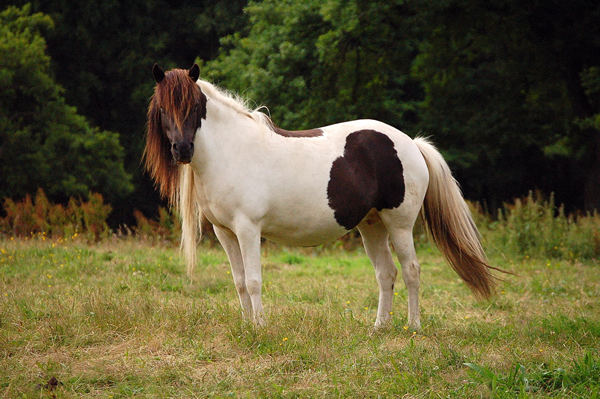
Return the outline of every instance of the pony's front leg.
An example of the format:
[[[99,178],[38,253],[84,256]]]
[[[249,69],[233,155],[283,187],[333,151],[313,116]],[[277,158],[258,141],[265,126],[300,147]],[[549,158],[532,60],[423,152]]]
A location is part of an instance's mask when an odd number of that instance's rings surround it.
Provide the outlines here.
[[[264,325],[264,315],[261,298],[262,278],[261,272],[260,251],[261,240],[260,229],[255,225],[249,223],[237,229],[236,233],[240,247],[244,265],[246,287],[252,303],[253,315],[253,320],[256,325]]]
[[[252,302],[246,286],[244,266],[240,248],[237,238],[230,230],[216,226],[212,226],[216,236],[227,254],[231,267],[234,282],[243,311],[243,317],[247,319],[252,319]]]

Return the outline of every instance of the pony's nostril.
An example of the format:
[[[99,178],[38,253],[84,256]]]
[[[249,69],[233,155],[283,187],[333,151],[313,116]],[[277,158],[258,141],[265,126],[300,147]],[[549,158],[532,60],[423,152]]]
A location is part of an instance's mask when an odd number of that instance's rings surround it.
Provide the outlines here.
[[[192,151],[194,147],[194,143],[192,141],[190,144],[190,148]]]

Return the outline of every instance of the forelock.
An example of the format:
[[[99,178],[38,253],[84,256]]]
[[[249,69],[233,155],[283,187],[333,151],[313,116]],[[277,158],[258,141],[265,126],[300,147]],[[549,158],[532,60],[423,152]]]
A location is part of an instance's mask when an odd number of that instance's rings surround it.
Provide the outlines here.
[[[169,115],[173,118],[177,126],[181,127],[186,119],[194,109],[201,101],[203,94],[198,86],[189,76],[187,70],[181,69],[173,69],[166,72],[163,80],[155,86],[154,94],[151,103],[151,107],[161,108]],[[205,104],[200,105],[205,106]]]

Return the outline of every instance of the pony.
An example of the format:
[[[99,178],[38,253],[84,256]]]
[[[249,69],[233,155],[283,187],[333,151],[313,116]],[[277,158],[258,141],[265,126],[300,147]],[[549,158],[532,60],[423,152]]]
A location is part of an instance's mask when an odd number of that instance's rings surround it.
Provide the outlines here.
[[[165,72],[155,63],[153,73],[156,84],[149,105],[144,164],[164,198],[179,210],[182,221],[181,247],[186,259],[188,276],[192,276],[201,221],[205,218],[212,224],[215,234],[227,255],[244,317],[259,325],[265,324],[261,293],[261,237],[287,245],[313,246],[335,240],[356,227],[360,233],[366,253],[374,267],[379,290],[378,306],[375,329],[390,323],[394,285],[398,273],[389,244],[390,240],[401,267],[402,277],[408,293],[408,325],[415,330],[420,328],[419,294],[420,267],[414,246],[412,232],[417,217],[421,215],[431,236],[453,269],[477,296],[487,298],[493,293],[496,278],[490,269],[501,270],[489,265],[482,247],[479,233],[458,185],[444,159],[428,139],[420,137],[413,139],[390,125],[374,120],[355,120],[303,131],[288,131],[275,126],[271,119],[259,109],[251,110],[242,99],[199,78],[199,67],[195,64],[189,69],[173,69]]]

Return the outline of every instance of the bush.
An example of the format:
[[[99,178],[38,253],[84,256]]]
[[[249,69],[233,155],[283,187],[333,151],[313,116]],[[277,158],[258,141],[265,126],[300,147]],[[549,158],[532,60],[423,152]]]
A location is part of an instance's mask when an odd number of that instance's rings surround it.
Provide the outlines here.
[[[134,210],[134,215],[137,225],[134,229],[136,235],[155,241],[158,240],[175,243],[179,242],[181,234],[181,222],[177,212],[170,212],[166,209],[162,207],[159,207],[159,220],[153,220],[146,217],[138,210]]]
[[[477,203],[468,203],[475,221],[483,237],[484,245],[489,252],[509,256],[519,255],[541,258],[553,258],[571,260],[600,258],[600,216],[597,212],[577,215],[566,215],[562,206],[556,206],[552,194],[547,201],[541,195],[530,192],[527,197],[520,198],[498,210],[498,216],[494,218]],[[112,207],[104,203],[102,195],[90,192],[87,201],[71,197],[66,206],[51,203],[40,187],[34,199],[29,195],[17,203],[11,199],[4,199],[5,217],[0,218],[0,233],[21,237],[29,237],[35,235],[59,237],[82,235],[90,241],[98,241],[109,236],[111,232],[106,221]],[[132,231],[139,237],[153,241],[180,242],[181,224],[178,214],[160,206],[157,220],[149,219],[136,209],[134,214],[137,224]],[[351,250],[362,246],[360,235],[356,229],[333,243],[325,244],[323,248],[340,248]],[[422,223],[418,221],[414,229],[415,242],[417,246],[431,245],[427,239]],[[217,241],[207,221],[202,220],[203,237],[212,245]]]
[[[16,202],[11,199],[4,199],[4,209],[6,216],[0,219],[0,231],[5,234],[9,234],[19,237],[27,237],[35,235],[59,237],[72,237],[81,234],[91,241],[98,241],[109,236],[110,230],[106,222],[108,216],[112,209],[110,205],[104,203],[102,195],[97,193],[90,193],[87,201],[71,197],[66,207],[60,204],[51,204],[44,192],[41,188],[37,191],[34,201],[28,193],[23,200]]]
[[[476,219],[480,224],[484,236],[489,246],[494,250],[506,253],[548,258],[555,258],[572,260],[584,258],[596,258],[600,256],[600,215],[596,212],[583,215],[566,215],[563,206],[556,206],[553,195],[546,201],[539,193],[535,194],[531,192],[527,197],[516,199],[512,204],[504,204],[503,209],[499,210],[498,216],[495,221],[486,215],[477,215]]]

